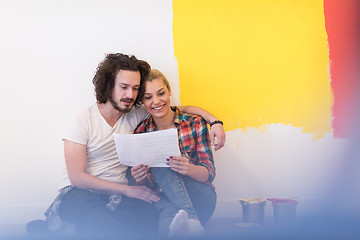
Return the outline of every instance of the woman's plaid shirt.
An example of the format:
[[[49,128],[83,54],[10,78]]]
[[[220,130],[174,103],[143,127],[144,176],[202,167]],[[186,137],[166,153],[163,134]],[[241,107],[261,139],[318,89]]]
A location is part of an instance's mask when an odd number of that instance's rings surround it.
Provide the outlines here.
[[[182,156],[187,157],[193,165],[200,165],[206,167],[209,173],[209,177],[206,183],[214,187],[211,183],[215,176],[215,168],[214,163],[213,156],[210,144],[210,140],[207,125],[205,121],[202,117],[196,115],[192,115],[183,113],[176,107],[170,107],[175,113],[174,123],[177,128],[178,132],[179,140],[179,146]],[[140,133],[151,132],[156,131],[156,127],[153,118],[150,116],[140,123],[135,130],[134,133]]]

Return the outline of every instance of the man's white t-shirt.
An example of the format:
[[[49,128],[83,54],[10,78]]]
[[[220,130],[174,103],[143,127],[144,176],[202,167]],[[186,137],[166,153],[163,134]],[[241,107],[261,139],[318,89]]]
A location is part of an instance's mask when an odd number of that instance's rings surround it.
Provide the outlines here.
[[[113,182],[123,184],[127,184],[126,172],[127,166],[120,164],[117,153],[114,138],[114,133],[123,134],[132,134],[137,125],[149,115],[143,106],[137,108],[133,107],[131,111],[122,115],[113,127],[110,126],[102,116],[96,103],[95,104],[87,108],[83,111],[73,116],[68,123],[65,132],[64,139],[81,144],[86,145],[87,161],[87,173],[102,179]],[[70,185],[70,181],[65,170],[66,174],[62,187]]]

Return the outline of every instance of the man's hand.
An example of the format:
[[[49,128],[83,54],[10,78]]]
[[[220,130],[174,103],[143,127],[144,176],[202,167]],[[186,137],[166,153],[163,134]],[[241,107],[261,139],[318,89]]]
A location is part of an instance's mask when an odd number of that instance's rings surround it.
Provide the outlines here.
[[[223,125],[219,124],[215,124],[211,126],[210,131],[210,139],[212,147],[214,144],[215,146],[215,151],[216,151],[220,149],[224,146],[226,139],[226,135],[224,130]],[[217,140],[216,144],[215,142],[215,137]]]
[[[128,197],[133,198],[139,199],[147,202],[150,203],[156,202],[160,200],[159,196],[154,192],[145,186],[127,186],[127,188],[124,195]]]
[[[134,178],[138,184],[143,184],[144,182],[144,181],[148,175],[149,169],[147,165],[140,164],[140,165],[135,166],[131,168],[131,174]]]

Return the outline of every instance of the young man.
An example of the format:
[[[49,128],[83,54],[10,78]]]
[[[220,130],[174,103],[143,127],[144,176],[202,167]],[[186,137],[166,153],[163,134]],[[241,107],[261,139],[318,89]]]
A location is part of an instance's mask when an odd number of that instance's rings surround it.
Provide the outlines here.
[[[143,90],[143,82],[150,70],[149,64],[132,56],[117,53],[107,55],[104,61],[100,63],[93,79],[97,102],[73,118],[69,124],[64,139],[64,151],[68,177],[59,195],[47,212],[48,219],[52,219],[58,215],[61,221],[71,223],[76,226],[76,231],[81,237],[92,236],[117,236],[127,234],[131,235],[156,231],[157,227],[150,223],[156,223],[156,213],[151,203],[159,201],[159,196],[145,186],[130,186],[126,175],[127,167],[119,163],[114,140],[114,133],[132,134],[137,125],[148,115],[147,111],[139,104],[138,93]],[[220,149],[225,144],[225,134],[221,124],[216,124],[211,127],[213,141],[215,136],[219,139],[216,149]],[[181,109],[186,112],[202,115],[210,123],[218,120],[216,118],[204,110],[194,107],[182,107]],[[50,226],[59,222],[49,220],[49,227],[55,229],[64,225]]]

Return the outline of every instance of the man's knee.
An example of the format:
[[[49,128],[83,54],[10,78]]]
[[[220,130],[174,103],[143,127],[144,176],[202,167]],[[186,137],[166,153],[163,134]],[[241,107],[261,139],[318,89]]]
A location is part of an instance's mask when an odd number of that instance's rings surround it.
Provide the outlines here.
[[[59,211],[60,215],[63,219],[72,219],[80,217],[83,214],[94,208],[104,206],[104,204],[97,193],[87,190],[78,188],[74,188],[67,193],[62,200]]]

